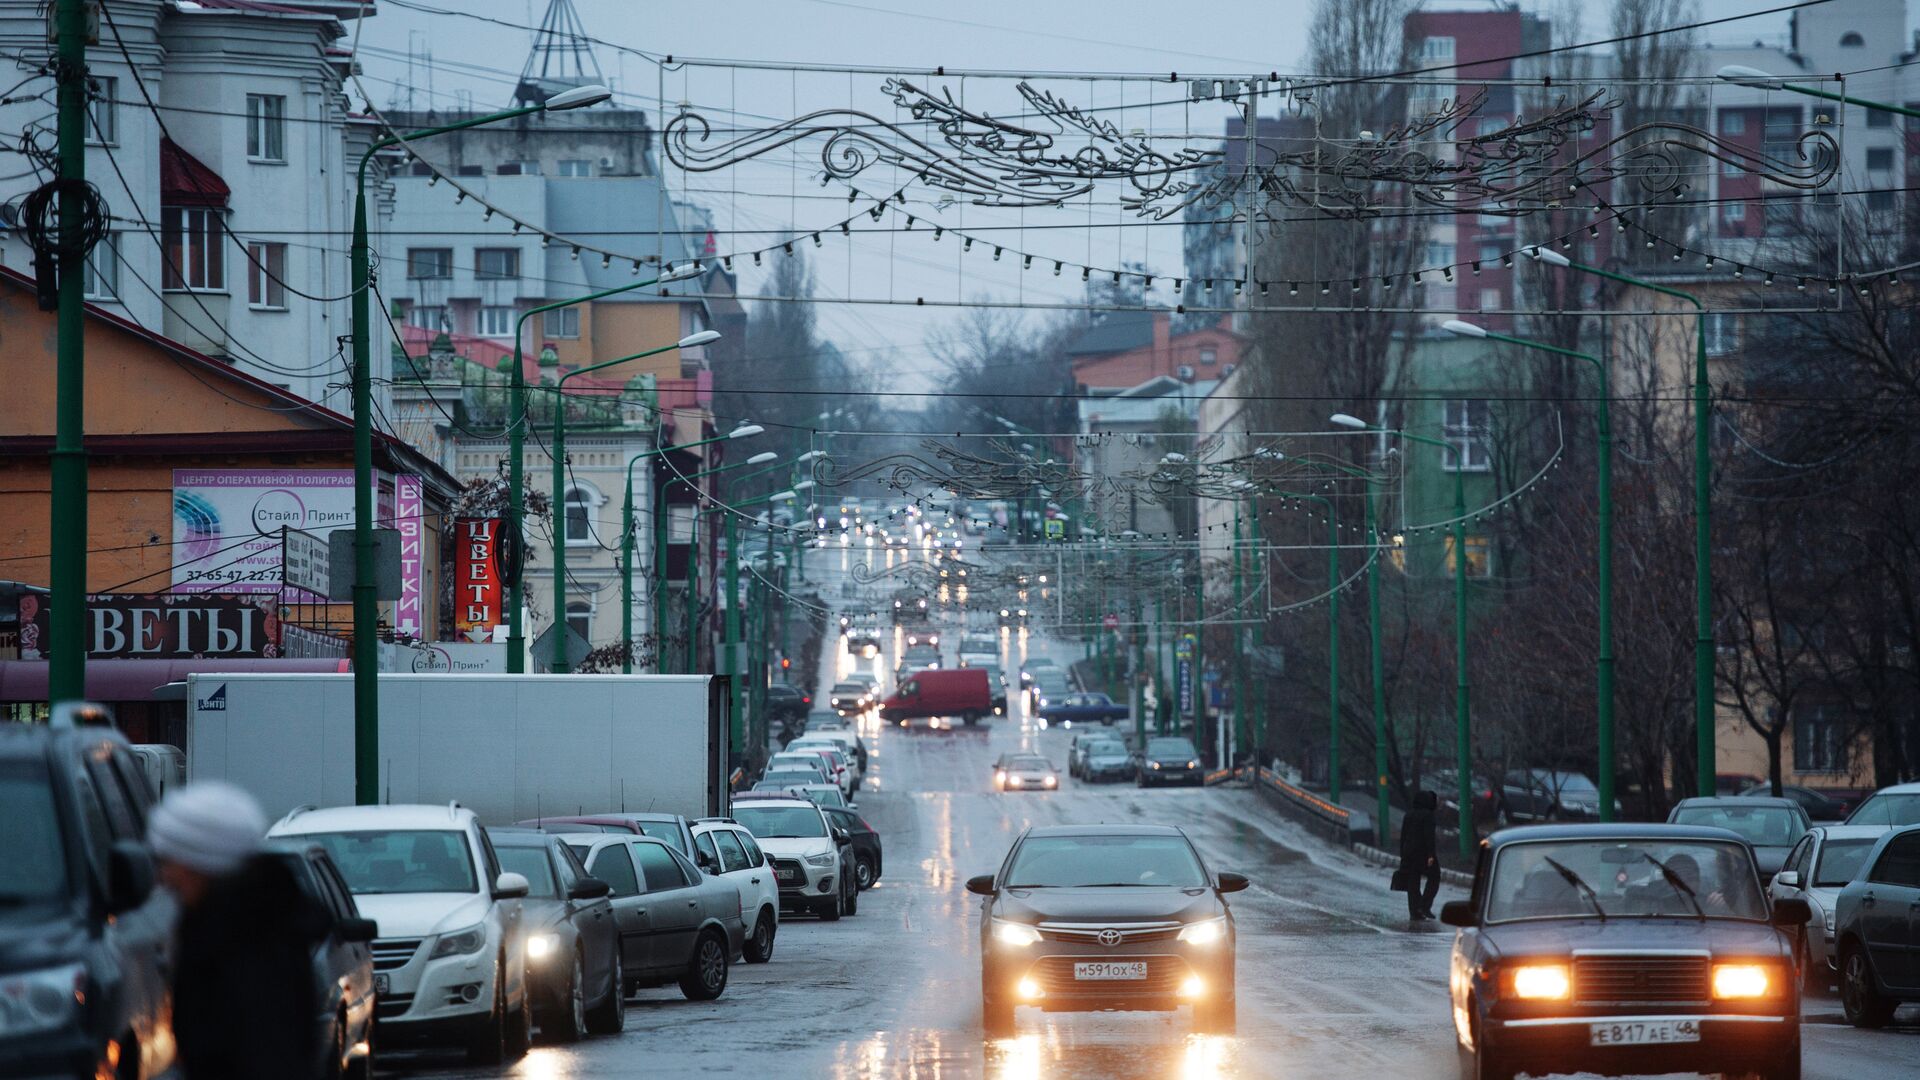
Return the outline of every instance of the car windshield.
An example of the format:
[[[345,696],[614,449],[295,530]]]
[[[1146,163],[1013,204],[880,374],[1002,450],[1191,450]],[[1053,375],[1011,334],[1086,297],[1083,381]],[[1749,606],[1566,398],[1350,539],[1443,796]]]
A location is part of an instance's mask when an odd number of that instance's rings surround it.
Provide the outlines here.
[[[529,884],[529,898],[554,899],[558,897],[557,886],[547,851],[542,847],[520,846],[504,846],[496,844],[495,850],[503,871],[519,873],[525,877]]]
[[[1680,807],[1672,820],[1677,824],[1718,827],[1729,829],[1756,846],[1773,847],[1791,846],[1805,833],[1799,814],[1787,807],[1720,805]]]
[[[1119,886],[1205,887],[1206,875],[1187,840],[1177,835],[1096,835],[1031,837],[1020,844],[1003,888],[1033,888]]]
[[[1090,744],[1087,750],[1087,755],[1096,757],[1126,756],[1127,752],[1126,747],[1122,743],[1114,741],[1102,741]]]
[[[1564,773],[1548,772],[1537,775],[1540,783],[1551,791],[1565,793],[1597,793],[1597,788],[1593,781],[1583,775],[1575,773]]]
[[[1812,884],[1816,887],[1837,887],[1846,885],[1855,878],[1876,841],[1872,838],[1849,838],[1845,839],[1829,839],[1823,844]]]
[[[1013,758],[1009,764],[1009,769],[1047,771],[1051,769],[1051,764],[1044,758],[1033,756]]]
[[[677,823],[660,821],[635,821],[635,825],[640,831],[642,835],[663,841],[672,846],[680,847],[684,839]]]
[[[852,683],[838,683],[832,689],[833,694],[857,695],[865,692],[864,684]]]
[[[1655,838],[1638,839],[1575,839],[1511,843],[1500,848],[1486,891],[1488,923],[1553,918],[1630,917],[1713,917],[1763,920],[1767,914],[1748,852],[1733,843]]]
[[[422,893],[475,892],[477,888],[472,858],[465,832],[450,830],[380,830],[313,834],[311,838],[326,847],[352,892],[359,895]]]
[[[820,775],[815,772],[794,771],[769,772],[763,776],[761,783],[771,785],[797,785],[812,784],[820,781]]]
[[[0,908],[54,903],[67,895],[71,879],[49,773],[41,761],[19,761],[0,766],[0,819],[8,823],[0,832]]]
[[[821,812],[814,808],[797,806],[746,806],[736,805],[733,809],[733,817],[758,839],[823,837],[827,834]]]
[[[1193,757],[1197,755],[1193,746],[1188,740],[1181,738],[1150,738],[1146,745],[1146,753],[1150,755],[1172,757]]]
[[[811,801],[819,805],[840,807],[845,805],[845,800],[840,790],[836,787],[811,786],[804,789],[802,793]]]
[[[1864,802],[1845,822],[1851,825],[1892,825],[1899,826],[1920,824],[1920,792],[1896,793],[1875,794]]]

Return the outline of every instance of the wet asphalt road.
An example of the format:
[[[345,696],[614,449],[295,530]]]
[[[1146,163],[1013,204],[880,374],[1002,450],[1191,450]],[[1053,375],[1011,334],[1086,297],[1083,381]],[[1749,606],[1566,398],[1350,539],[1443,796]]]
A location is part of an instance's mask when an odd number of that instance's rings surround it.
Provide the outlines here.
[[[689,1003],[673,988],[647,990],[629,1004],[627,1032],[570,1046],[539,1045],[509,1072],[518,1077],[749,1077],[1040,1080],[1298,1078],[1321,1080],[1436,1080],[1457,1075],[1446,1002],[1447,930],[1408,931],[1402,896],[1386,891],[1387,872],[1330,849],[1273,812],[1249,790],[1227,788],[1138,791],[1130,785],[1085,785],[1064,777],[1068,732],[1042,730],[1018,715],[979,731],[935,733],[868,730],[872,768],[857,801],[885,842],[885,877],[861,899],[859,914],[833,925],[797,917],[782,923],[772,963],[734,966],[725,996],[712,1003]],[[983,1041],[980,1027],[977,900],[963,891],[966,877],[994,870],[1017,834],[1029,824],[1103,822],[1165,822],[1186,828],[1213,868],[1244,871],[1255,884],[1232,900],[1238,927],[1239,1035],[1194,1036],[1188,1009],[1173,1013],[1048,1014],[1021,1008],[1014,1039]],[[1812,1004],[1804,1031],[1806,1075],[1813,1080],[1886,1080],[1920,1076],[1920,1015],[1908,1009],[1901,1028],[1872,1034],[1843,1026],[1833,1001]],[[1055,793],[995,794],[989,764],[1003,751],[1037,746],[1063,768],[1063,789]],[[383,1064],[414,1075],[457,1077],[499,1075],[424,1057]]]

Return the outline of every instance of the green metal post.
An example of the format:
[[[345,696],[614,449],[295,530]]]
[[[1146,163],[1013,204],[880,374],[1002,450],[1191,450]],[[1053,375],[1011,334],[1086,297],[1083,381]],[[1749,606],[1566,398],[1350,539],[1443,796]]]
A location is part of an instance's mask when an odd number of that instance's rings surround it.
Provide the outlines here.
[[[51,631],[48,697],[50,704],[77,701],[85,697],[87,557],[89,544],[88,465],[84,441],[84,254],[67,246],[81,234],[85,204],[77,191],[85,176],[85,143],[87,119],[86,4],[81,0],[58,0],[52,13],[57,40],[57,138],[60,179],[77,189],[62,193],[59,200],[58,310],[56,320],[56,443],[50,459],[51,507],[49,574]]]
[[[732,761],[739,762],[744,754],[744,667],[738,654],[738,647],[741,641],[738,542],[734,513],[724,512],[724,541],[727,551],[725,643],[727,673],[731,676],[731,720],[729,732],[729,747]]]
[[[1235,650],[1233,661],[1234,747],[1237,752],[1248,745],[1247,711],[1245,693],[1245,651],[1243,647]],[[1241,550],[1242,528],[1241,501],[1235,500],[1233,530],[1233,609],[1237,614],[1244,600],[1243,587],[1243,559]],[[1244,646],[1244,632],[1236,626],[1233,631],[1237,644]],[[1232,760],[1230,755],[1226,765],[1231,766]]]
[[[640,455],[629,461],[622,515],[621,573],[622,591],[622,639],[625,644],[622,666],[622,674],[632,674],[633,638],[632,614],[633,562],[633,538],[634,522],[632,492],[632,466],[646,455]]]
[[[1476,841],[1472,796],[1474,784],[1472,768],[1469,676],[1468,672],[1466,579],[1468,562],[1464,532],[1465,505],[1463,464],[1457,460],[1454,475],[1455,487],[1453,535],[1455,579],[1456,653],[1456,700],[1457,780],[1459,851],[1463,860],[1472,861]]]
[[[1369,471],[1365,499],[1365,530],[1371,547],[1368,571],[1368,591],[1371,685],[1377,822],[1375,834],[1380,846],[1385,850],[1392,834],[1389,799],[1389,767],[1384,696],[1384,662],[1380,605],[1380,550],[1377,518],[1375,480]]]
[[[685,581],[687,642],[685,672],[694,674],[699,668],[698,634],[699,606],[697,599],[699,553],[699,534],[698,527],[700,514],[696,501],[695,510],[690,519],[688,561]]]

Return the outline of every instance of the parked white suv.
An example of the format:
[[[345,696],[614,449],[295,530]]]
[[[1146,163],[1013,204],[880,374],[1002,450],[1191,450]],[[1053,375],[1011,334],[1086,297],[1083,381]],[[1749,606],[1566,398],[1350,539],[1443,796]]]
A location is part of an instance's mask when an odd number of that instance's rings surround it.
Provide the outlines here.
[[[740,909],[748,929],[743,955],[749,963],[764,963],[771,958],[778,927],[779,893],[773,867],[751,833],[731,818],[703,818],[695,821],[692,826],[698,861],[705,872],[733,885],[740,894]]]
[[[734,797],[731,817],[748,830],[771,860],[782,908],[809,911],[829,921],[857,913],[858,894],[850,835],[833,825],[816,804],[793,795],[749,794]]]
[[[864,778],[864,769],[851,748],[852,738],[850,732],[816,735],[810,734],[794,740],[788,744],[785,752],[821,750],[835,751],[839,756],[839,763],[845,766],[848,783],[842,785],[847,795],[858,793]],[[847,739],[835,738],[835,734],[847,735]]]
[[[521,874],[503,871],[483,828],[471,810],[452,805],[384,805],[295,810],[272,827],[270,837],[299,837],[324,845],[351,890],[360,913],[378,924],[373,947],[378,1041],[382,1050],[408,1045],[464,1046],[475,1063],[495,1064],[521,1057],[531,1040],[532,1025],[521,901],[530,886]]]

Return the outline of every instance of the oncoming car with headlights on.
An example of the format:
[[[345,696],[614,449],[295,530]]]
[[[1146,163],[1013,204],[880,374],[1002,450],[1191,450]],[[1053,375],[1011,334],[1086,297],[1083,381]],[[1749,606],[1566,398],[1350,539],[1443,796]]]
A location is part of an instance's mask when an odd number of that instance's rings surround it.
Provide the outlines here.
[[[996,765],[994,776],[995,789],[1002,791],[1056,791],[1059,786],[1058,772],[1047,758],[1036,754],[1015,754],[1005,755]]]
[[[1211,874],[1182,830],[1164,826],[1097,825],[1032,827],[1017,840],[996,874],[973,877],[965,887],[981,897],[982,1021],[989,1038],[1011,1034],[1016,1005],[1035,1006],[1047,1011],[1170,1010],[1192,1005],[1196,1029],[1231,1034],[1236,1020],[1235,927],[1224,896],[1247,888],[1247,878],[1233,873]]]
[[[1663,1073],[1701,1071],[1787,1080],[1801,1077],[1800,1005],[1793,936],[1810,914],[1803,899],[1765,900],[1750,846],[1731,830],[1699,826],[1596,824],[1515,828],[1498,832],[1482,844],[1471,899],[1445,904],[1441,920],[1460,929],[1451,954],[1450,993],[1462,1080],[1510,1080],[1519,1072]]]

